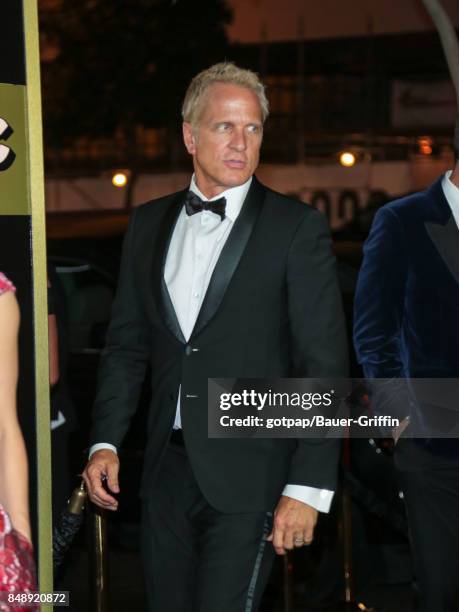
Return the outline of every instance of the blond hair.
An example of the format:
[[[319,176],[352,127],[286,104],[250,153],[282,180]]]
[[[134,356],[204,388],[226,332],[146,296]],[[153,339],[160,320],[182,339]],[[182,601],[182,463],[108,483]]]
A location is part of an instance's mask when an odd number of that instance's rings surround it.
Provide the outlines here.
[[[191,82],[185,95],[182,107],[182,119],[195,127],[202,111],[203,104],[208,88],[217,83],[224,83],[231,84],[246,88],[254,92],[257,96],[260,104],[263,123],[269,115],[269,105],[265,91],[265,87],[256,73],[247,69],[242,69],[231,62],[222,62],[214,65],[196,75]]]

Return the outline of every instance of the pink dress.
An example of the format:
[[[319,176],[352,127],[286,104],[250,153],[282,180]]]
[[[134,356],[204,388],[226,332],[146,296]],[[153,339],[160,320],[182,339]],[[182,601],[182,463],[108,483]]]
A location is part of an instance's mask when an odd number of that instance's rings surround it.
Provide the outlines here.
[[[0,273],[0,295],[10,290],[15,291],[15,288],[13,284],[7,278],[1,271]]]
[[[38,607],[33,604],[29,606],[24,603],[29,599],[29,594],[36,589],[36,574],[32,547],[25,537],[13,528],[8,514],[0,503],[0,612],[38,611]],[[13,285],[0,271],[0,296],[8,291],[16,291]],[[13,605],[11,597],[16,598]]]
[[[0,505],[0,612],[36,612],[40,609],[33,601],[37,598],[32,594],[36,589],[36,573],[32,547],[26,538],[12,527],[9,517],[4,508]]]

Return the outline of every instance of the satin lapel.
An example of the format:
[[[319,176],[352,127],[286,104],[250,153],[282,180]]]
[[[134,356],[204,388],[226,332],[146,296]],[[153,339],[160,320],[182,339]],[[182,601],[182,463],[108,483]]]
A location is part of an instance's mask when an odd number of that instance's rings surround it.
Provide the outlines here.
[[[186,343],[178,320],[172,302],[164,277],[164,270],[168,251],[174,228],[179,214],[183,205],[184,198],[187,190],[179,192],[165,214],[160,224],[158,235],[158,241],[154,253],[152,275],[154,295],[159,311],[166,326],[178,341],[184,344]]]
[[[444,262],[457,282],[459,282],[459,231],[452,213],[445,225],[427,222],[425,224],[428,233],[435,245]]]
[[[222,301],[229,284],[244,252],[262,206],[265,194],[265,190],[254,177],[240,213],[233,227],[223,248],[214,270],[190,340],[198,335],[210,321],[217,311]]]

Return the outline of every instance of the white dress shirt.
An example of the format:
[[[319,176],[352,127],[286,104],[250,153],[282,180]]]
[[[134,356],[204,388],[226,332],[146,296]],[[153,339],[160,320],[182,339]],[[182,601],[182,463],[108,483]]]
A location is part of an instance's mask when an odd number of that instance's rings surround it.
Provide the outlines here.
[[[205,211],[189,216],[183,206],[173,232],[166,260],[164,275],[166,283],[177,318],[186,341],[190,338],[207,290],[214,269],[231,229],[239,214],[251,183],[251,178],[245,184],[229,189],[210,200],[226,199],[225,217],[222,221],[220,216],[210,211]],[[179,388],[176,416],[174,428],[181,428],[180,407],[181,388]],[[204,201],[208,200],[200,191],[193,176],[191,182],[190,189]]]
[[[173,233],[166,259],[164,274],[167,287],[183,334],[186,340],[190,338],[207,290],[213,271],[233,225],[241,210],[252,180],[252,178],[242,185],[228,189],[210,200],[226,197],[225,216],[223,220],[218,214],[206,210],[188,217],[184,206],[179,215]],[[287,484],[282,494],[301,501],[323,512],[328,512],[333,498],[333,491],[306,486]],[[200,191],[193,175],[189,189],[205,201],[209,200]],[[180,387],[177,406],[174,428],[181,428],[180,405]],[[91,446],[90,455],[97,450],[107,448],[117,451],[113,445],[101,443]]]
[[[446,199],[452,211],[453,216],[459,229],[459,189],[450,179],[452,172],[451,170],[446,172],[442,180],[442,188]]]

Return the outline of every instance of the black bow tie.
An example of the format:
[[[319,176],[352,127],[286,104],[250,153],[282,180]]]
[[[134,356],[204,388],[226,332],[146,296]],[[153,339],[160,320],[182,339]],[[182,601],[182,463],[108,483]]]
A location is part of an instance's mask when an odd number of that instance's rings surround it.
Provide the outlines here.
[[[211,201],[204,201],[192,191],[188,191],[185,200],[186,213],[190,216],[203,211],[203,210],[207,210],[219,215],[222,221],[225,217],[226,198],[224,197]]]

